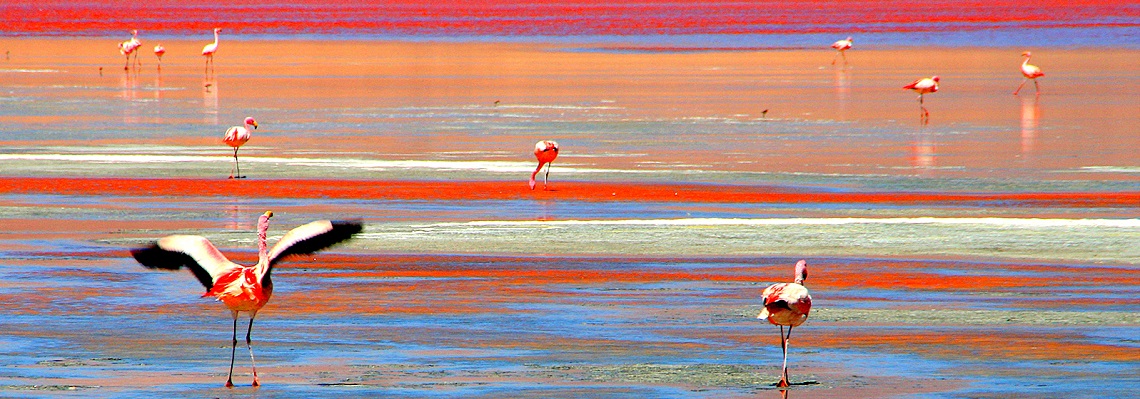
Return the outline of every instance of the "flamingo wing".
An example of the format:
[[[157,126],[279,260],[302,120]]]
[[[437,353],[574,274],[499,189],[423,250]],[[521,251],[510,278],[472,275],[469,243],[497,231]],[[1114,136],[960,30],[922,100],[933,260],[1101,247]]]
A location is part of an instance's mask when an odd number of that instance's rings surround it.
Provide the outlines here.
[[[131,255],[143,266],[154,269],[175,270],[187,267],[208,291],[212,288],[216,279],[227,271],[241,266],[230,261],[205,237],[193,235],[172,235],[160,239],[149,247],[131,250]]]
[[[216,52],[217,47],[217,43],[212,43],[204,46],[202,51],[202,55],[210,55]]]
[[[363,230],[363,222],[359,220],[337,221],[322,220],[312,222],[293,229],[286,233],[273,247],[270,251],[268,257],[270,269],[286,257],[293,255],[311,254],[347,240]]]
[[[915,89],[925,78],[921,79],[918,79],[909,84],[905,86],[902,87],[905,89]]]

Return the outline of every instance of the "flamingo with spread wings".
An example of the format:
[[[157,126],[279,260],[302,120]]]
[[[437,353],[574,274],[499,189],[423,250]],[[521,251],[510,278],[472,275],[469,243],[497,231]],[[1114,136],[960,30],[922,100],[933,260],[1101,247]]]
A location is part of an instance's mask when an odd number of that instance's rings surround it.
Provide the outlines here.
[[[148,247],[131,250],[132,256],[145,267],[153,269],[176,270],[187,267],[207,290],[202,297],[213,297],[222,302],[231,310],[233,318],[233,335],[229,376],[226,383],[226,387],[233,387],[232,377],[237,341],[237,325],[240,311],[249,313],[249,324],[246,336],[246,343],[249,350],[253,372],[253,386],[259,386],[251,342],[252,325],[257,313],[269,301],[272,291],[271,272],[274,266],[290,255],[311,254],[347,240],[364,229],[360,220],[346,221],[315,221],[290,230],[269,250],[266,241],[269,220],[274,214],[269,210],[259,217],[257,230],[259,261],[255,266],[245,266],[231,262],[205,237],[193,235],[173,235],[162,238]]]

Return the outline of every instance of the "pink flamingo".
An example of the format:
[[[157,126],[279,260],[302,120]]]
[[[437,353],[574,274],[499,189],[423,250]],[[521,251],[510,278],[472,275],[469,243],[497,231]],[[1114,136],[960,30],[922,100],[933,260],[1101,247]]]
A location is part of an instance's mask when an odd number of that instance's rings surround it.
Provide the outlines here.
[[[552,140],[544,140],[536,143],[534,153],[539,163],[538,166],[532,174],[528,183],[533,191],[536,185],[535,177],[541,170],[544,165],[548,165],[544,179],[544,190],[548,189],[547,188],[550,165],[558,156],[559,144]]]
[[[239,178],[245,178],[240,173],[240,167],[237,154],[240,147],[248,141],[251,136],[251,132],[248,127],[251,126],[256,130],[259,124],[251,117],[247,117],[244,121],[244,126],[235,126],[231,127],[227,130],[223,139],[224,143],[234,148],[234,157],[235,161],[234,166],[231,170],[230,179]],[[237,171],[236,176],[234,172],[235,167]]]
[[[141,65],[137,58],[137,53],[134,52],[141,46],[141,41],[137,40],[138,30],[131,30],[132,38],[119,44],[119,52],[126,57],[126,62],[124,67],[125,71],[129,69],[131,54],[135,54],[135,60],[138,65]]]
[[[206,57],[206,66],[207,72],[213,65],[213,57],[218,47],[218,38],[221,28],[215,28],[213,31],[215,39],[213,43],[205,45],[202,51],[202,55]]]
[[[920,110],[922,113],[921,118],[923,124],[928,123],[929,113],[924,106],[924,94],[937,92],[940,89],[938,83],[940,79],[937,75],[930,78],[923,78],[916,80],[908,85],[902,87],[905,89],[909,89],[919,93]]]
[[[847,62],[845,55],[845,51],[853,47],[853,40],[851,36],[848,36],[846,39],[837,41],[830,46],[838,51],[831,64],[834,65],[841,54],[843,58],[846,66]]]
[[[252,325],[258,311],[269,301],[273,286],[270,276],[273,267],[287,256],[311,254],[346,240],[364,229],[361,221],[315,221],[290,230],[271,249],[267,250],[266,238],[269,221],[273,213],[268,211],[259,217],[257,229],[259,260],[255,266],[244,266],[231,262],[205,237],[193,235],[173,235],[162,238],[148,247],[131,250],[131,254],[141,265],[152,269],[177,270],[187,267],[207,290],[201,297],[213,297],[222,302],[231,310],[234,321],[230,371],[225,387],[233,387],[232,376],[237,340],[237,328],[239,312],[249,312],[249,324],[246,339],[253,369],[253,386],[259,386],[251,342]]]
[[[1029,64],[1031,56],[1031,52],[1027,51],[1021,55],[1026,58],[1021,66],[1021,72],[1025,78],[1018,87],[1013,94],[1017,95],[1027,81],[1032,79],[1034,83],[1036,93],[1040,94],[1038,83],[1036,79],[1037,78],[1045,75],[1040,68],[1034,65]]]
[[[157,44],[154,48],[154,53],[157,57],[159,61],[159,69],[161,66],[161,60],[166,51],[164,47],[160,44]]]
[[[787,369],[787,350],[792,328],[801,325],[807,320],[811,306],[811,298],[807,288],[803,284],[807,276],[807,265],[805,260],[799,260],[795,267],[795,279],[793,283],[780,283],[767,287],[762,293],[764,304],[764,308],[759,315],[758,319],[766,319],[769,323],[780,326],[781,334],[781,344],[784,360],[782,377],[777,387],[789,387]],[[788,326],[787,336],[784,335],[783,326]]]

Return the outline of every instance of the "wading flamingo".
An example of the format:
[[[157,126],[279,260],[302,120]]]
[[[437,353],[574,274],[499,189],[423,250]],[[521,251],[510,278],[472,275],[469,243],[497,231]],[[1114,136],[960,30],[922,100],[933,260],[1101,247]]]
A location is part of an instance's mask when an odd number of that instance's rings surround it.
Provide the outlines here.
[[[846,39],[837,41],[830,46],[838,51],[835,58],[833,58],[832,65],[836,65],[835,64],[838,58],[842,55],[846,66],[847,62],[845,55],[845,51],[853,47],[853,40],[851,36],[848,36]]]
[[[135,55],[135,61],[139,66],[141,63],[137,58],[137,53],[134,52],[141,46],[141,41],[137,40],[138,30],[131,30],[132,38],[119,44],[119,52],[126,57],[126,61],[124,69],[128,70],[131,63],[130,61],[132,53]]]
[[[161,60],[166,51],[164,47],[160,44],[159,44],[154,47],[154,53],[157,57],[158,58],[159,68],[161,68]]]
[[[214,36],[214,42],[210,44],[205,45],[202,51],[202,55],[206,57],[206,70],[208,71],[213,65],[213,57],[218,47],[218,38],[221,28],[216,28],[213,30]]]
[[[287,256],[310,254],[346,240],[363,230],[362,221],[315,221],[290,230],[271,249],[267,249],[266,238],[269,221],[273,213],[268,211],[259,217],[257,229],[259,260],[255,266],[244,266],[230,262],[206,237],[191,235],[173,235],[161,238],[149,247],[131,250],[132,256],[145,267],[154,269],[177,270],[187,267],[207,290],[203,297],[213,297],[222,302],[230,309],[234,319],[230,370],[225,386],[233,388],[232,377],[237,340],[237,328],[239,312],[249,312],[249,324],[245,341],[249,350],[253,372],[253,386],[260,386],[256,371],[251,342],[252,325],[258,311],[269,301],[273,286],[270,276],[273,267]]]
[[[235,126],[231,127],[227,130],[223,139],[224,143],[234,148],[234,165],[231,169],[230,179],[239,178],[245,178],[240,173],[240,167],[237,154],[240,147],[248,141],[251,136],[251,130],[247,127],[251,126],[256,130],[259,124],[251,117],[247,117],[244,121],[244,126]],[[209,85],[207,85],[207,92],[209,89]],[[237,175],[235,172],[236,167]]]
[[[924,94],[937,92],[940,89],[938,83],[940,79],[937,75],[930,78],[923,78],[916,80],[908,85],[902,87],[905,89],[909,89],[919,93],[918,99],[920,103],[921,119],[924,124],[928,122],[929,113],[924,106]]]
[[[534,190],[536,183],[535,177],[541,170],[544,165],[548,165],[544,179],[544,190],[547,190],[548,179],[550,168],[550,164],[558,157],[559,144],[552,140],[544,140],[536,143],[534,153],[539,163],[538,166],[532,174],[529,183],[531,189]]]
[[[758,319],[766,319],[769,323],[780,326],[781,336],[781,346],[783,353],[783,372],[778,387],[789,387],[787,369],[787,350],[792,328],[801,325],[807,320],[811,306],[811,298],[807,288],[803,284],[807,276],[807,265],[805,260],[799,260],[795,267],[795,279],[793,283],[780,283],[767,287],[762,293],[764,308],[759,315]],[[784,335],[783,326],[788,326],[787,335]]]
[[[1025,78],[1012,95],[1017,95],[1027,81],[1032,79],[1034,83],[1036,93],[1040,94],[1038,83],[1036,79],[1037,78],[1045,75],[1040,68],[1034,65],[1029,64],[1031,56],[1031,52],[1027,51],[1021,55],[1026,58],[1021,66],[1021,72]]]

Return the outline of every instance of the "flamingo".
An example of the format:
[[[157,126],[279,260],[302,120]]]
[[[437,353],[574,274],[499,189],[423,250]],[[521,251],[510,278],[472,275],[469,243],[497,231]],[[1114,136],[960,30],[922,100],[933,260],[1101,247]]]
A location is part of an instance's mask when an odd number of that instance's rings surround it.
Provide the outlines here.
[[[158,57],[159,63],[159,67],[161,67],[161,59],[163,55],[164,55],[166,51],[164,47],[160,44],[157,44],[154,48],[154,52],[157,57]]]
[[[793,283],[780,283],[767,287],[762,293],[764,308],[759,314],[758,319],[765,319],[771,324],[780,325],[781,343],[784,358],[782,377],[777,387],[789,387],[787,369],[787,350],[791,332],[793,327],[801,325],[807,320],[811,306],[811,298],[807,288],[803,284],[807,276],[807,265],[806,260],[799,260],[795,267],[795,279]],[[783,326],[788,326],[787,335],[784,335]]]
[[[249,312],[249,325],[246,338],[253,370],[253,386],[259,386],[250,338],[254,319],[259,311],[270,299],[273,286],[270,276],[273,267],[287,256],[311,254],[346,240],[363,230],[362,221],[315,221],[290,230],[271,249],[267,250],[266,238],[271,211],[267,211],[259,217],[257,231],[259,254],[259,262],[252,267],[232,263],[205,237],[193,235],[174,235],[163,237],[148,247],[131,250],[131,254],[141,265],[152,269],[177,270],[187,267],[207,290],[201,297],[213,297],[222,302],[230,309],[234,321],[230,370],[225,387],[233,387],[232,375],[237,342],[237,328],[239,312]]]
[[[846,65],[847,61],[845,55],[845,51],[853,47],[853,40],[851,36],[849,36],[845,39],[837,41],[830,46],[838,51],[831,64],[834,65],[841,54]]]
[[[127,70],[129,69],[131,54],[134,54],[136,63],[141,64],[138,60],[136,51],[141,45],[141,41],[137,40],[138,30],[131,30],[132,38],[119,44],[119,52],[126,57],[126,62],[123,70]]]
[[[206,66],[207,72],[212,65],[213,67],[213,57],[218,47],[218,38],[219,32],[223,29],[219,28],[215,28],[213,31],[214,35],[214,42],[210,44],[205,45],[202,51],[202,55],[206,57]]]
[[[536,143],[534,153],[539,163],[538,166],[532,174],[528,183],[533,191],[536,185],[535,177],[541,170],[544,165],[548,165],[544,179],[544,190],[548,189],[547,188],[550,165],[558,156],[559,147],[558,143],[552,140],[543,140]]]
[[[938,82],[941,80],[937,75],[930,78],[922,78],[902,87],[905,89],[909,89],[919,93],[919,100],[920,104],[923,104],[923,95],[927,93],[933,93],[939,90]]]
[[[1015,91],[1013,94],[1017,95],[1027,81],[1032,79],[1034,83],[1036,94],[1040,93],[1039,87],[1036,78],[1043,76],[1045,75],[1040,68],[1034,65],[1029,64],[1031,56],[1031,52],[1027,51],[1021,55],[1026,58],[1021,66],[1021,72],[1025,78]]]
[[[244,121],[244,126],[235,126],[231,127],[227,130],[223,139],[224,143],[234,148],[234,168],[231,169],[230,179],[239,178],[245,178],[240,173],[240,167],[237,155],[239,148],[249,140],[251,136],[251,132],[247,126],[252,126],[255,130],[259,126],[253,117],[247,117]],[[209,84],[205,87],[209,91]],[[234,172],[235,167],[237,171],[236,176]]]

